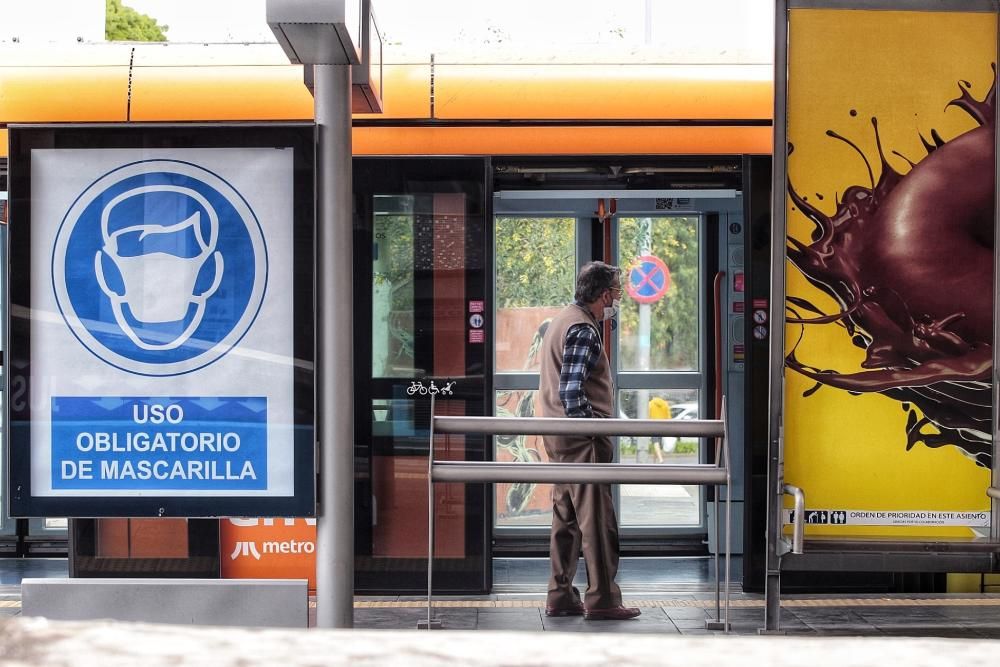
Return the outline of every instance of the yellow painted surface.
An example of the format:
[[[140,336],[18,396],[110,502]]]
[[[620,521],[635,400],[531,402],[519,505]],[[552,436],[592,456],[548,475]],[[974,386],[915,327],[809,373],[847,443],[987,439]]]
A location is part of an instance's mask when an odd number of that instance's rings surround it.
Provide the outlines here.
[[[770,152],[772,137],[771,127],[539,127],[477,128],[473,127],[445,128],[354,128],[354,155],[403,155],[574,154],[589,155],[612,154],[765,154]]]
[[[773,89],[771,66],[753,65],[568,65],[440,65],[435,68],[435,118],[555,118],[722,119],[771,118]]]
[[[49,122],[76,122],[97,121],[118,122],[126,120],[128,80],[127,61],[125,65],[101,66],[0,68],[0,123]]]
[[[313,101],[302,81],[300,67],[265,66],[219,66],[179,67],[161,66],[136,68],[133,76],[131,114],[131,120],[138,121],[263,120],[291,120],[312,119]]]
[[[187,121],[296,120],[312,118],[312,100],[302,81],[302,67],[287,64],[276,45],[123,45],[117,44],[38,49],[7,46],[0,49],[0,123],[83,121]],[[561,65],[530,63],[500,65],[448,63],[434,67],[434,119],[574,119],[769,119],[771,110],[770,66],[747,66],[637,64]],[[553,128],[389,127],[355,129],[356,155],[511,154],[670,154],[769,153],[771,132],[769,127],[571,127]],[[383,114],[358,114],[356,118],[430,120],[432,70],[428,61],[385,65]],[[133,62],[129,103],[129,61]],[[0,146],[0,157],[6,156],[6,140]]]
[[[945,106],[959,95],[959,80],[969,80],[976,100],[984,98],[993,80],[991,65],[996,56],[996,20],[993,14],[972,13],[811,10],[792,10],[789,31],[788,137],[795,149],[789,160],[789,179],[797,191],[828,214],[835,210],[835,199],[850,185],[870,186],[864,160],[851,147],[826,135],[831,129],[859,144],[878,175],[879,162],[870,118],[877,117],[884,149],[896,171],[909,171],[906,161],[890,153],[898,152],[917,163],[925,154],[918,133],[928,138],[933,127],[946,141],[976,126],[963,111]],[[990,508],[985,492],[990,475],[953,446],[930,449],[921,443],[906,452],[906,413],[899,402],[878,394],[853,395],[825,386],[810,397],[802,395],[816,383],[789,369],[786,373],[785,481],[805,489],[807,507],[821,509],[974,511]],[[865,351],[853,345],[844,327],[834,324],[787,325],[786,346],[804,365],[846,373],[860,371]],[[970,528],[822,526],[807,526],[807,534],[854,534],[902,536],[972,535]],[[787,294],[804,298],[829,314],[840,308],[788,264]],[[788,234],[808,244],[813,225],[788,202]]]

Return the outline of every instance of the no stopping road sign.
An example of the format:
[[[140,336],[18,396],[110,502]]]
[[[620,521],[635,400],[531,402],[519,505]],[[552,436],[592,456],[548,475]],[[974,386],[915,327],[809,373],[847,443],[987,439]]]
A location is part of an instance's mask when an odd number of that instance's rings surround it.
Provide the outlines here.
[[[629,279],[626,287],[629,294],[634,300],[640,303],[649,304],[657,301],[670,289],[671,279],[669,269],[661,259],[653,255],[643,255],[637,258],[629,272]]]

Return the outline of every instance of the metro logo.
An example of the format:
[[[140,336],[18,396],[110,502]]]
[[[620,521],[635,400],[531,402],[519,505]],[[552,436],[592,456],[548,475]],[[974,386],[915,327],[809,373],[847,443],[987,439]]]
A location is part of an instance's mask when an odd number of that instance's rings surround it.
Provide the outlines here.
[[[275,541],[263,543],[263,550],[265,554],[294,554],[303,553],[312,554],[315,550],[315,543],[302,541],[288,540],[290,541],[278,542]]]
[[[316,520],[312,518],[237,518],[220,520],[220,552],[223,578],[308,579],[310,590],[315,590],[315,558]]]
[[[234,560],[241,556],[251,556],[260,561],[261,556],[258,550],[255,542],[237,542],[233,551],[230,555],[230,559]]]

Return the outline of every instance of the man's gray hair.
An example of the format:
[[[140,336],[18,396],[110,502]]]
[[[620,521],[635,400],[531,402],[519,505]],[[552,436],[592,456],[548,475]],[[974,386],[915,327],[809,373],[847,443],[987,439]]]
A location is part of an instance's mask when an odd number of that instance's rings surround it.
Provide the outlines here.
[[[582,267],[577,277],[575,299],[582,304],[589,304],[595,302],[604,290],[611,288],[616,279],[620,280],[621,272],[620,268],[600,261],[592,261]]]

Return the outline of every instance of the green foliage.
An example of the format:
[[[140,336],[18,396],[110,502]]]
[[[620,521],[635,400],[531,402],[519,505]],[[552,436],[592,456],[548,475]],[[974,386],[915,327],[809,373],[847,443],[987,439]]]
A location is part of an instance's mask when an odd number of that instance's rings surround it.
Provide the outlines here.
[[[698,452],[699,445],[697,440],[678,440],[675,448],[674,453],[679,454],[693,454]]]
[[[650,306],[649,355],[648,370],[694,370],[698,368],[699,315],[698,311],[699,271],[698,217],[673,215],[641,218],[619,217],[619,244],[622,269],[628,270],[635,258],[643,254],[654,254],[665,262],[671,274],[671,285],[665,296]],[[495,241],[497,308],[506,308],[561,305],[572,301],[575,278],[574,218],[497,217]],[[623,300],[619,322],[620,357],[623,370],[644,370],[640,357],[639,304],[626,295]]]
[[[413,216],[408,214],[376,214],[373,231],[376,255],[373,265],[373,300],[384,299],[388,296],[387,320],[384,324],[388,326],[389,338],[389,349],[385,350],[390,366],[405,369],[411,368],[413,364],[414,265],[415,261],[413,225]],[[382,350],[373,350],[373,354],[382,354]],[[373,303],[373,307],[378,311],[378,304]],[[382,371],[390,374],[394,371]]]
[[[639,446],[637,438],[627,437],[622,437],[619,441],[619,448],[620,454],[623,460],[629,457],[635,457],[638,451]],[[676,442],[675,449],[671,452],[665,453],[678,455],[685,454],[697,454],[699,447],[699,442],[695,440],[680,439]],[[652,445],[648,445],[651,451]]]
[[[378,249],[379,257],[375,262],[373,280],[376,285],[387,283],[391,286],[392,292],[391,310],[398,312],[412,312],[414,302],[413,289],[414,255],[413,220],[412,215],[376,215],[374,227],[375,242]]]
[[[167,41],[166,32],[170,28],[166,25],[159,25],[155,19],[122,4],[121,0],[106,0],[106,39],[110,41]]]
[[[509,308],[563,305],[572,301],[575,281],[575,245],[574,236],[575,218],[547,218],[497,217],[495,240],[497,308]]]

